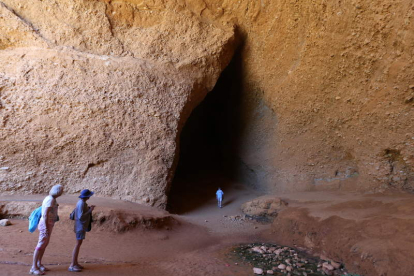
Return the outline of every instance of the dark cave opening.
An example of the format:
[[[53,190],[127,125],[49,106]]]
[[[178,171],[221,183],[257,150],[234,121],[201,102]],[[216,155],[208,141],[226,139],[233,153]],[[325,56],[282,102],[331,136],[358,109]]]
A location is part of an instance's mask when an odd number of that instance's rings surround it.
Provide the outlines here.
[[[237,146],[237,134],[239,126],[239,112],[238,108],[241,96],[241,59],[238,53],[220,76],[214,88],[199,105],[193,111],[187,121],[181,133],[180,140],[180,153],[179,160],[169,194],[168,210],[173,213],[181,214],[199,208],[215,197],[216,190],[220,187],[225,190],[231,186],[234,173],[234,158]]]

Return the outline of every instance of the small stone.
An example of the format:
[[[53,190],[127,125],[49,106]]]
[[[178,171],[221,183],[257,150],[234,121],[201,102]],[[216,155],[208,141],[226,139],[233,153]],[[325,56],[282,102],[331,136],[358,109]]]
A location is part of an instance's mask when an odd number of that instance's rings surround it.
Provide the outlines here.
[[[282,252],[284,251],[282,249],[278,249],[274,251],[274,254],[279,255],[280,255],[281,251]]]
[[[291,259],[286,259],[285,262],[290,265],[291,263]]]
[[[410,89],[414,89],[414,84],[410,85],[409,86]]]
[[[1,167],[0,170],[9,170],[9,167]]]
[[[263,273],[263,269],[259,268],[253,268],[254,275],[255,274],[262,275]]]
[[[331,261],[331,265],[336,269],[339,269],[341,266],[341,264],[334,261]]]
[[[333,275],[333,271],[330,270],[326,268],[323,268],[323,272],[327,275],[329,276]]]
[[[208,222],[208,220],[205,220],[205,222]]]
[[[13,224],[7,219],[3,219],[1,220],[0,221],[0,226],[8,226]]]
[[[268,270],[267,269],[266,274],[271,275],[275,274],[274,273],[273,270]]]
[[[281,263],[278,267],[278,269],[282,270],[286,269],[286,265],[282,264]]]
[[[325,268],[330,271],[334,270],[334,267],[330,264],[326,262],[324,263],[323,263],[322,267]]]
[[[412,96],[410,96],[405,99],[405,103],[408,103],[406,104],[413,102],[414,101],[414,97]]]
[[[255,225],[254,229],[258,229],[257,225],[256,227]]]
[[[286,271],[291,272],[293,270],[292,266],[287,266],[286,269]]]
[[[262,254],[265,252],[259,247],[253,247],[251,250],[258,253]]]

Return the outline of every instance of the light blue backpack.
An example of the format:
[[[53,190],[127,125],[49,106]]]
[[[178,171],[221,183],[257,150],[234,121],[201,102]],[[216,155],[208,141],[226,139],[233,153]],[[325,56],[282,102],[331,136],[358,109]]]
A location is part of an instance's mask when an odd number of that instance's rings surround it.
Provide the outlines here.
[[[29,229],[28,227],[29,232],[33,233],[36,229],[39,223],[42,213],[42,206],[40,206],[33,211],[29,217]]]

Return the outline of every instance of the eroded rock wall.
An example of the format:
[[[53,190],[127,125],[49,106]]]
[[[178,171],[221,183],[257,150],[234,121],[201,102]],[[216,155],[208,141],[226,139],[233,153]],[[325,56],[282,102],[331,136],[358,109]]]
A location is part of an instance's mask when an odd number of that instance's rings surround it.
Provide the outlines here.
[[[358,1],[283,1],[208,1],[186,1],[193,12],[206,20],[220,22],[224,27],[235,23],[242,38],[243,45],[240,50],[241,99],[237,112],[241,111],[239,126],[234,136],[239,141],[234,149],[235,158],[248,181],[258,183],[264,188],[278,192],[301,190],[346,190],[379,191],[392,187],[409,192],[414,192],[414,21],[414,5],[412,1],[381,0],[374,2],[366,0]]]
[[[68,179],[68,190],[73,192],[90,183],[100,194],[161,206],[165,203],[165,193],[173,173],[179,132],[192,109],[214,85],[218,75],[228,62],[233,48],[233,28],[235,26],[242,45],[239,50],[240,66],[235,81],[241,89],[235,110],[238,114],[232,150],[243,178],[262,188],[280,192],[302,190],[348,190],[377,191],[392,187],[406,191],[413,191],[414,137],[413,3],[409,0],[349,1],[270,1],[224,0],[80,1],[31,1],[30,5],[20,1],[1,1],[0,33],[1,79],[2,161],[1,181],[2,191],[39,192],[56,182]],[[84,135],[59,151],[53,147],[65,142],[73,131]],[[72,130],[56,130],[61,123],[57,118],[70,122],[76,117]],[[39,129],[50,124],[51,128],[47,131]],[[82,129],[84,125],[90,128],[90,132]]]
[[[114,197],[164,208],[167,200],[166,194],[173,175],[177,156],[177,142],[180,131],[191,111],[213,87],[220,73],[230,60],[234,47],[234,32],[230,29],[219,28],[199,20],[190,13],[179,13],[164,6],[154,11],[138,4],[122,2],[118,4],[101,1],[34,1],[29,4],[11,0],[0,2],[0,128],[0,190],[4,193],[43,193],[56,183],[64,184],[66,193],[74,193],[86,188],[96,191],[98,195]]]

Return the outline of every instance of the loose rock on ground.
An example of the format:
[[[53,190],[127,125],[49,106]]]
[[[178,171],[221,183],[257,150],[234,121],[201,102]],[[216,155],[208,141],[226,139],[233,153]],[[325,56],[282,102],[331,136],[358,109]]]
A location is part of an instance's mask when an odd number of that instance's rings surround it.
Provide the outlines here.
[[[7,226],[12,225],[10,221],[7,219],[3,219],[1,220],[0,221],[0,226]]]
[[[254,274],[259,275],[283,275],[290,276],[299,275],[304,276],[341,275],[350,275],[340,263],[331,260],[327,261],[311,255],[305,251],[283,246],[273,244],[257,243],[249,244],[240,245],[233,249],[233,258],[241,259],[241,261],[252,265]]]

